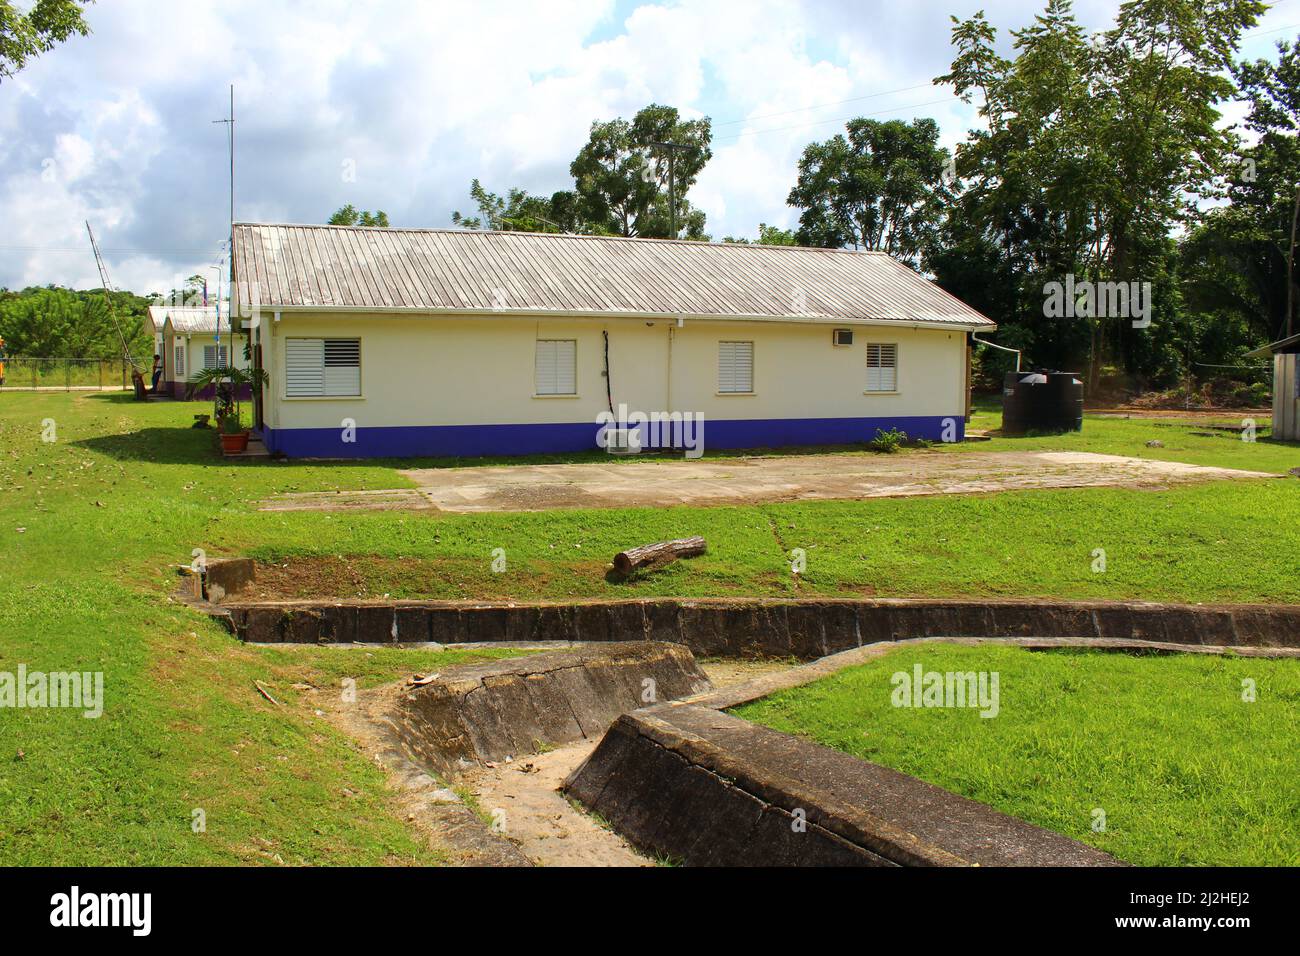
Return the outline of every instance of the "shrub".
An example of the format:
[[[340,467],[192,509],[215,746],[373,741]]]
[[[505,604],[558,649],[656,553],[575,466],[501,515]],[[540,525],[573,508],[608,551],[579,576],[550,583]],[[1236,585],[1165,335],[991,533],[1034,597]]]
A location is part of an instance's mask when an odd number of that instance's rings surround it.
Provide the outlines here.
[[[892,428],[888,431],[877,429],[876,437],[869,442],[870,447],[875,451],[888,454],[895,452],[908,443],[908,435],[900,430]]]

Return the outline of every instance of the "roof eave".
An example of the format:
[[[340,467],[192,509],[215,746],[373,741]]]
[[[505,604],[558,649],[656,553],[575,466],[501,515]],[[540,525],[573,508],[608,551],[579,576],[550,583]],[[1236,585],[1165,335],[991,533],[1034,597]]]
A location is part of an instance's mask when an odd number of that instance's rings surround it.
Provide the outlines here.
[[[1245,354],[1244,358],[1265,358],[1278,353],[1288,352],[1300,349],[1300,334],[1296,334],[1261,347]]]
[[[717,314],[591,311],[573,310],[442,308],[399,306],[279,305],[262,303],[258,305],[261,313],[360,314],[399,315],[511,317],[535,318],[624,319],[658,321],[673,321],[679,318],[690,321],[763,322],[817,325],[869,325],[922,328],[953,331],[992,331],[998,327],[990,319],[983,322],[952,320],[935,320],[896,318],[772,315],[762,314]],[[252,313],[246,303],[240,303],[240,318],[250,318]]]

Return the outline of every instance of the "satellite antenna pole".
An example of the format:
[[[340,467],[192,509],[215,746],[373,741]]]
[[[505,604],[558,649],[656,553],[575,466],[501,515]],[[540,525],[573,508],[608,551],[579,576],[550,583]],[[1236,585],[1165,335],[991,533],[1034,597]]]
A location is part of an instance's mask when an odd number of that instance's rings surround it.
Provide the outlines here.
[[[132,380],[137,399],[147,400],[142,375],[139,367],[130,353],[129,346],[117,316],[112,296],[113,290],[106,265],[88,220],[85,224],[101,281],[101,286],[108,314],[114,325],[119,337],[125,362],[130,364],[132,371]]]
[[[227,117],[211,121],[215,124],[225,124],[227,129],[229,164],[229,234],[227,250],[230,266],[230,282],[228,288],[230,298],[228,306],[228,321],[230,325],[230,332],[227,356],[229,368],[233,368],[234,362],[233,314],[235,295],[233,279],[233,235],[234,213],[235,151],[234,134],[235,130],[234,89],[232,82],[229,93],[229,113]],[[218,361],[220,357],[220,283],[216,300]],[[235,389],[232,380],[231,389],[233,399]]]

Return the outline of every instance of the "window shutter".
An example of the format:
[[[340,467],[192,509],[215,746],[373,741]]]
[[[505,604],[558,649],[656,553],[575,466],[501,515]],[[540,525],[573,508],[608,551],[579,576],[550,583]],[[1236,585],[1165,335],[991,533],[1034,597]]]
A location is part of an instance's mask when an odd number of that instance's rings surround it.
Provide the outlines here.
[[[576,395],[576,340],[537,340],[536,345],[535,372],[535,395]]]
[[[289,338],[286,342],[286,395],[290,397],[302,397],[319,396],[324,394],[324,344],[322,339],[311,339]]]
[[[183,345],[179,344],[174,346],[174,375],[176,380],[180,380],[184,378],[185,374],[185,349]]]
[[[360,381],[360,339],[328,339],[288,338],[286,342],[286,396],[291,397],[314,397],[357,396],[361,394]]]
[[[867,348],[867,373],[866,390],[870,392],[888,392],[897,391],[897,344],[868,343]]]
[[[751,393],[753,389],[753,341],[748,341],[719,342],[718,365],[718,391],[722,393]]]
[[[324,339],[323,344],[323,374],[324,394],[332,396],[360,395],[361,390],[360,373],[360,339]]]

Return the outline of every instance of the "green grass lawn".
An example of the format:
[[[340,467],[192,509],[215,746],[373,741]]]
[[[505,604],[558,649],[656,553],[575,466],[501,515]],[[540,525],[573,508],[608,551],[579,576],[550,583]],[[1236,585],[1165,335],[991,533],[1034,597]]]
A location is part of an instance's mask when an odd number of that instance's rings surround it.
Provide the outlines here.
[[[1011,647],[928,645],[907,647],[825,679],[736,708],[737,715],[907,773],[1141,865],[1300,865],[1300,751],[1295,744],[1300,721],[1300,661],[1192,655],[1143,656],[1084,651],[1033,652]],[[892,707],[893,673],[911,671],[918,662],[926,671],[999,673],[998,715],[986,719],[973,709]],[[1256,701],[1243,701],[1243,680],[1254,681]]]
[[[961,497],[727,507],[499,514],[257,512],[254,502],[279,492],[402,487],[401,462],[325,463],[225,462],[216,454],[214,434],[187,428],[204,403],[134,403],[125,394],[0,393],[0,669],[104,670],[108,709],[98,721],[55,710],[0,710],[0,863],[429,862],[438,859],[385,811],[389,800],[380,771],[315,712],[294,683],[327,687],[348,672],[365,683],[425,666],[403,654],[343,657],[350,649],[306,651],[242,647],[207,619],[168,599],[177,582],[171,569],[202,547],[210,555],[375,556],[416,571],[374,584],[396,596],[549,598],[675,595],[1014,595],[1290,602],[1300,600],[1295,556],[1300,550],[1300,481],[1218,482],[1155,492],[1099,489]],[[1082,435],[1005,441],[1001,447],[1083,448],[1281,472],[1300,465],[1300,446],[1238,441],[1145,423],[1089,420]],[[633,543],[697,533],[709,538],[709,555],[621,585],[604,580],[612,553]],[[789,572],[788,551],[806,548],[808,570],[797,583]],[[207,810],[207,833],[190,832],[192,809]],[[1093,575],[1091,551],[1106,548],[1109,570]],[[508,572],[491,573],[492,550],[506,549]],[[267,683],[284,707],[262,700],[252,681]],[[41,441],[44,420],[54,420],[56,442]],[[1146,450],[1144,436],[1161,438],[1166,448]],[[901,454],[962,454],[964,447]]]

